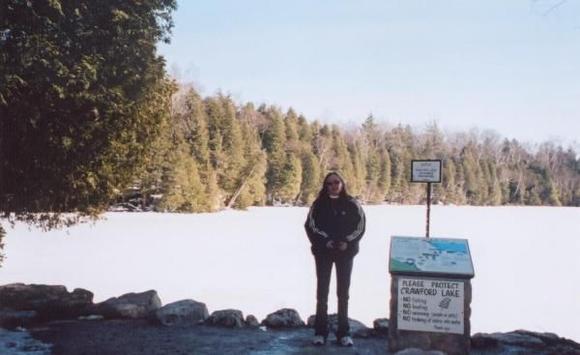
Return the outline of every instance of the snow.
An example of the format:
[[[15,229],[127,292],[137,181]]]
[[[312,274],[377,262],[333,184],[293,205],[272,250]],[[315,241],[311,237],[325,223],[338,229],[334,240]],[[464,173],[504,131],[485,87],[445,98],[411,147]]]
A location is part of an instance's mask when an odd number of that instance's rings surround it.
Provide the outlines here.
[[[80,287],[93,291],[97,302],[129,292],[157,290],[164,304],[183,299],[193,299],[206,303],[211,312],[219,309],[236,308],[261,320],[269,313],[284,307],[295,308],[304,319],[315,312],[315,276],[314,261],[302,226],[308,209],[297,207],[263,207],[242,211],[231,210],[209,214],[110,213],[94,224],[77,225],[66,230],[42,232],[19,223],[7,232],[4,264],[0,270],[0,284],[16,282],[66,285],[70,290]],[[503,332],[518,329],[554,333],[580,342],[580,209],[544,207],[481,207],[431,206],[431,237],[468,239],[474,264],[473,295],[471,325],[472,332]],[[390,236],[423,236],[425,229],[425,206],[364,206],[367,216],[367,230],[354,266],[350,298],[350,317],[371,326],[374,319],[388,316],[390,278],[387,266]],[[336,312],[335,280],[331,284],[329,311]]]

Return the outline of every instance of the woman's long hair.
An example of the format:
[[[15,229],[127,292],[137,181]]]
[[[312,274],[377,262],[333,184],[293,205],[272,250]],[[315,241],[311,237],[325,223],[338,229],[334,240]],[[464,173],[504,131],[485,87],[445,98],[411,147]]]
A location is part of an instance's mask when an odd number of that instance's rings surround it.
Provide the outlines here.
[[[343,178],[338,172],[334,171],[332,171],[327,174],[323,180],[322,187],[320,190],[316,199],[316,201],[320,200],[320,199],[328,197],[327,187],[326,184],[329,177],[333,176],[337,177],[340,181],[342,186],[342,188],[339,194],[339,198],[345,198],[350,197],[350,196],[347,191],[345,180]]]

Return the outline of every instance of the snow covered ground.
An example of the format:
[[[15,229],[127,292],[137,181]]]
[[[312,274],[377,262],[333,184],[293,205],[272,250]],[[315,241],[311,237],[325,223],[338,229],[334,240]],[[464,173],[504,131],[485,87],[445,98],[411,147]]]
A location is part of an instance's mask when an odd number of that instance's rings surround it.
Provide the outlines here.
[[[307,208],[267,207],[207,214],[108,213],[100,222],[44,233],[18,223],[14,229],[8,228],[5,249],[6,260],[0,271],[0,284],[16,282],[66,285],[70,289],[81,287],[93,291],[97,302],[129,292],[157,289],[164,304],[189,297],[206,303],[210,311],[235,307],[262,320],[268,313],[284,307],[296,308],[304,319],[315,312],[315,283],[314,264],[303,228]],[[472,332],[510,331],[521,328],[534,331],[553,332],[580,342],[580,208],[522,207],[467,207],[433,206],[432,210],[431,237],[464,238],[469,240],[476,275],[473,281]],[[425,228],[425,206],[366,206],[367,231],[356,259],[352,279],[350,316],[372,326],[372,319],[389,316],[388,309],[390,279],[387,266],[390,235],[423,236]],[[331,285],[330,312],[336,311],[335,286],[334,279]]]

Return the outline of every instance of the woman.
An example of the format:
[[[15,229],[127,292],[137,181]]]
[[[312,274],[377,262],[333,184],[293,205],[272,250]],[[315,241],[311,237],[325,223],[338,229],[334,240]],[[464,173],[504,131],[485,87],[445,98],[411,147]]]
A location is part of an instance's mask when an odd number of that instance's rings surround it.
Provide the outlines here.
[[[327,307],[331,272],[334,263],[336,266],[338,306],[338,326],[336,336],[338,343],[343,346],[352,346],[353,342],[349,332],[348,311],[349,288],[354,256],[359,252],[359,242],[365,231],[365,215],[359,203],[347,193],[344,179],[336,172],[330,172],[325,178],[318,196],[311,206],[305,225],[306,232],[312,245],[311,249],[315,259],[317,280],[317,299],[315,329],[315,335],[312,342],[316,345],[322,345],[326,342],[329,332]]]

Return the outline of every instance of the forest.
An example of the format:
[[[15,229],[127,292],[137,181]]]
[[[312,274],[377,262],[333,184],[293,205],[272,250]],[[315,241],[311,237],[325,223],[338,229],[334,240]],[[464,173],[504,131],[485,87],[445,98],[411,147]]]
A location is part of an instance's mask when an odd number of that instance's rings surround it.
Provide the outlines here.
[[[118,201],[140,203],[159,211],[197,212],[218,210],[225,207],[242,208],[257,205],[309,205],[317,195],[324,175],[330,171],[339,171],[346,180],[349,193],[365,203],[417,204],[423,202],[426,194],[424,184],[409,183],[411,159],[442,159],[442,183],[433,185],[434,203],[462,205],[521,205],[580,206],[580,162],[575,151],[550,142],[532,145],[506,139],[491,131],[444,133],[435,122],[420,129],[401,123],[394,125],[380,122],[370,115],[358,126],[344,127],[322,123],[299,114],[292,107],[284,113],[279,107],[236,102],[229,96],[221,93],[204,98],[192,87],[182,87],[171,95],[171,110],[167,114],[167,126],[157,140],[155,152],[144,173],[135,178],[133,185],[122,194]]]
[[[443,163],[443,183],[434,185],[434,204],[580,206],[580,160],[575,150],[553,142],[528,144],[487,131],[445,132],[434,121],[425,127],[410,127],[402,117],[400,123],[386,123],[370,115],[359,120],[362,124],[334,125],[300,114],[300,108],[283,110],[279,106],[236,101],[226,93],[203,95],[192,86],[178,83],[168,75],[164,58],[157,53],[157,44],[170,41],[176,2],[172,0],[146,0],[137,2],[101,1],[27,1],[7,0],[0,5],[0,216],[9,221],[20,220],[49,227],[64,223],[75,223],[79,217],[94,217],[113,208],[167,212],[202,212],[261,205],[309,205],[317,195],[323,176],[329,171],[338,170],[347,181],[348,191],[365,203],[415,204],[424,201],[424,185],[409,183],[411,159],[441,159]]]

